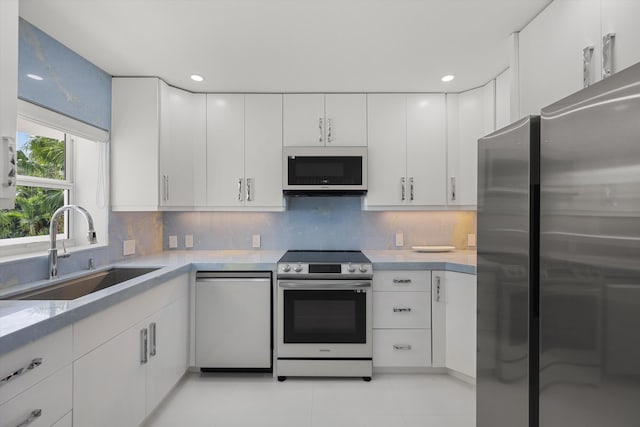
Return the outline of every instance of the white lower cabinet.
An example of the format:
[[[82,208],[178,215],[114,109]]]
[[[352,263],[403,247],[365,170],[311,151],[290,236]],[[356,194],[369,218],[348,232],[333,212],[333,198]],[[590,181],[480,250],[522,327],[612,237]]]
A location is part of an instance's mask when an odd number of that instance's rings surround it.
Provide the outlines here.
[[[374,329],[373,336],[374,367],[426,367],[431,365],[431,333],[430,329]]]
[[[434,349],[437,343],[445,344],[444,359],[444,366],[453,371],[461,373],[472,378],[476,378],[476,326],[477,322],[476,275],[447,271],[433,271],[432,285],[433,296]],[[437,354],[434,350],[434,359]]]
[[[431,271],[381,271],[374,273],[373,290],[373,366],[379,368],[422,368],[431,366]]]
[[[72,409],[72,368],[69,364],[30,388],[14,397],[0,406],[0,422],[2,426],[25,426],[31,424],[35,426],[52,426],[64,417]]]
[[[188,335],[188,274],[171,280],[140,295],[80,321],[75,332],[78,342],[73,345],[81,349],[93,348],[75,360],[73,366],[73,426],[139,426],[177,382],[187,369]],[[95,323],[94,316],[102,323],[110,318],[116,323],[127,324],[126,329],[118,331],[108,327],[95,331],[104,342],[94,347],[95,339],[91,340],[86,336],[89,327]]]
[[[62,418],[54,424],[53,423],[52,427],[72,427],[73,418],[72,415],[72,411],[70,411]]]
[[[77,426],[135,426],[140,424],[146,416],[145,397],[145,370],[141,360],[143,351],[141,341],[142,323],[129,329],[74,362],[73,407],[73,424]]]
[[[184,296],[160,311],[149,319],[148,325],[153,325],[154,332],[149,332],[150,336],[149,361],[147,366],[146,385],[146,400],[147,416],[158,405],[180,379],[186,371],[188,366],[188,298]]]

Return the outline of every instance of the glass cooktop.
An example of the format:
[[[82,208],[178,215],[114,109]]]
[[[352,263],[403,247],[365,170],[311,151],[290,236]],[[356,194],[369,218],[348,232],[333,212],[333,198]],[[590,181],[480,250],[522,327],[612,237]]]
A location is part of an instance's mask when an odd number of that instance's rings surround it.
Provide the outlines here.
[[[279,261],[281,263],[347,263],[368,264],[372,262],[359,250],[349,250],[345,251],[333,250],[288,250]]]

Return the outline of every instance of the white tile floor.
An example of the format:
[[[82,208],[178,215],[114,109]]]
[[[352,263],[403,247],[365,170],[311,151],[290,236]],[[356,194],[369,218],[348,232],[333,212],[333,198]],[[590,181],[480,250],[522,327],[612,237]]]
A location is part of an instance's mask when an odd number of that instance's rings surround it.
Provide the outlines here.
[[[319,379],[293,378],[281,383],[269,376],[233,374],[206,374],[190,373],[183,379],[155,413],[148,420],[144,427],[206,426],[211,427],[453,427],[475,427],[475,387],[446,375],[432,374],[377,374],[369,384],[359,379]]]

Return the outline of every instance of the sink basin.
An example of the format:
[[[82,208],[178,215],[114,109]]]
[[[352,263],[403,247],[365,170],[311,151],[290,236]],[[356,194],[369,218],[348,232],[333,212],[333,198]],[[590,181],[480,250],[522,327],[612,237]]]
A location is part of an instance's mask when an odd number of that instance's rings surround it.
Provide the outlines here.
[[[72,300],[112,286],[153,271],[159,268],[131,268],[115,267],[110,269],[88,274],[84,276],[63,281],[50,286],[45,287],[20,293],[7,298],[13,300]]]

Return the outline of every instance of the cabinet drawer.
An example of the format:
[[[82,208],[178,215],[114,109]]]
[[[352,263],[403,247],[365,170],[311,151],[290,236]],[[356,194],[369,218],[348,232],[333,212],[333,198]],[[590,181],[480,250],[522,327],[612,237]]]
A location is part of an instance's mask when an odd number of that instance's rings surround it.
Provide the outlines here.
[[[431,296],[430,292],[373,292],[373,328],[430,328],[431,321],[430,300]]]
[[[426,270],[421,271],[413,270],[405,271],[378,271],[374,273],[373,284],[374,291],[431,291],[431,272]]]
[[[51,426],[66,415],[72,409],[72,372],[71,363],[52,375],[0,406],[0,414],[2,414],[2,426],[17,426],[32,418],[34,426]]]
[[[68,326],[33,342],[21,347],[7,354],[0,358],[0,380],[7,379],[0,387],[0,405],[47,377],[72,361],[72,327]]]
[[[377,367],[425,367],[431,365],[431,329],[374,329],[373,334],[373,365]]]
[[[73,331],[73,360],[77,359],[149,316],[160,309],[188,294],[188,275],[181,275],[140,294],[110,307],[75,323]]]

